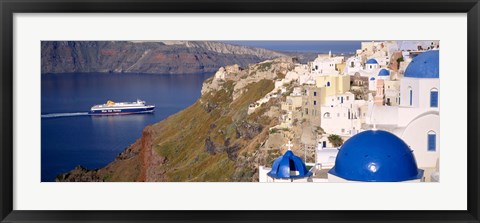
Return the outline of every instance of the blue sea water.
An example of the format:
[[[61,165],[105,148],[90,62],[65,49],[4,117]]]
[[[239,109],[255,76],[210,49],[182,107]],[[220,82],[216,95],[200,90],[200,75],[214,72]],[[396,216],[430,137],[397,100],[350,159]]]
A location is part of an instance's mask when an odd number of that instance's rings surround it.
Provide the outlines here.
[[[166,75],[154,74],[117,74],[95,73],[70,73],[68,74],[41,74],[41,181],[46,182],[53,181],[58,174],[68,172],[78,165],[91,169],[100,168],[113,161],[116,156],[139,138],[144,127],[162,120],[169,116],[182,110],[194,103],[199,97],[203,81],[213,74]],[[154,104],[156,108],[154,114],[143,114],[108,116],[91,116],[87,114],[91,106],[104,103],[108,100],[119,101],[135,101],[139,99],[145,100],[149,104]]]

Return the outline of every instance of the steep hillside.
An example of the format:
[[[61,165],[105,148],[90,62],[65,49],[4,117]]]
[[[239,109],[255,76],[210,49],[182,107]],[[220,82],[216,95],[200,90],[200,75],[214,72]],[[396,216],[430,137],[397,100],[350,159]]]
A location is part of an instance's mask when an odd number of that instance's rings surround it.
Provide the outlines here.
[[[285,54],[264,49],[226,44],[221,42],[205,41],[160,41],[156,42],[150,41],[41,41],[41,73],[50,73],[89,72],[119,72],[142,73],[177,74],[194,73],[215,72],[219,67],[231,64],[238,64],[242,66],[274,58],[285,56]]]
[[[259,176],[256,176],[258,165],[270,164],[278,154],[271,151],[263,151],[259,148],[266,142],[269,134],[269,128],[279,124],[280,109],[278,105],[284,96],[273,98],[268,102],[262,105],[251,114],[247,114],[249,105],[271,92],[274,88],[274,80],[284,77],[287,72],[293,68],[293,64],[290,59],[275,59],[246,67],[232,66],[221,68],[218,74],[204,82],[201,98],[194,104],[182,111],[160,122],[145,128],[141,138],[116,157],[115,161],[103,168],[96,170],[87,170],[79,166],[70,172],[57,177],[57,181],[234,181],[257,181]]]

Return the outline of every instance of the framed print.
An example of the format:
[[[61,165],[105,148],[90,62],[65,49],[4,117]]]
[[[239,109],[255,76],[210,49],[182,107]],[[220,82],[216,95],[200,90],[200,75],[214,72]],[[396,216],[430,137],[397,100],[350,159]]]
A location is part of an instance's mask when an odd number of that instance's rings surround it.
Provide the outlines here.
[[[156,221],[163,222],[227,221],[250,222],[286,221],[290,222],[373,221],[380,219],[391,221],[423,221],[478,222],[478,103],[478,1],[421,1],[407,2],[385,1],[314,1],[300,2],[286,1],[230,2],[202,1],[99,1],[79,2],[49,1],[2,1],[1,82],[2,118],[1,151],[1,222],[74,222]]]

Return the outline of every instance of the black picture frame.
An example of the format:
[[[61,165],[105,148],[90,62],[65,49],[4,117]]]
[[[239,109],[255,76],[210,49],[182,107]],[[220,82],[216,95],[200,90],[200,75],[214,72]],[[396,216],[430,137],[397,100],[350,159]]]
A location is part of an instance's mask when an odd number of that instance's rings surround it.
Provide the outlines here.
[[[72,1],[64,0],[0,0],[1,20],[1,40],[0,44],[1,54],[0,66],[2,71],[0,78],[1,84],[0,97],[1,103],[0,174],[0,218],[2,222],[124,222],[230,222],[347,222],[360,221],[367,222],[380,221],[419,222],[479,222],[479,157],[479,121],[478,117],[479,107],[479,52],[479,18],[480,6],[477,0],[421,0],[417,1],[407,0],[335,0],[256,0],[234,1],[218,0],[97,0]],[[13,116],[13,13],[84,13],[96,13],[235,13],[403,13],[467,13],[468,29],[468,126],[468,190],[467,210],[463,211],[270,211],[102,211],[29,211],[13,210],[13,128]],[[445,191],[445,193],[454,193],[454,191]]]

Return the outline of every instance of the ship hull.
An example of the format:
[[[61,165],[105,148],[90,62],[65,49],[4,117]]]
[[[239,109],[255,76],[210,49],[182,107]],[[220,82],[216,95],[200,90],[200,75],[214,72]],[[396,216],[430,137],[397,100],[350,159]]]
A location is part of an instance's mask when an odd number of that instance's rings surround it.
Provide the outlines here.
[[[150,113],[154,112],[155,107],[153,106],[148,106],[150,107],[136,108],[108,108],[96,109],[92,109],[89,113],[89,114],[94,115],[120,115],[133,114]]]

